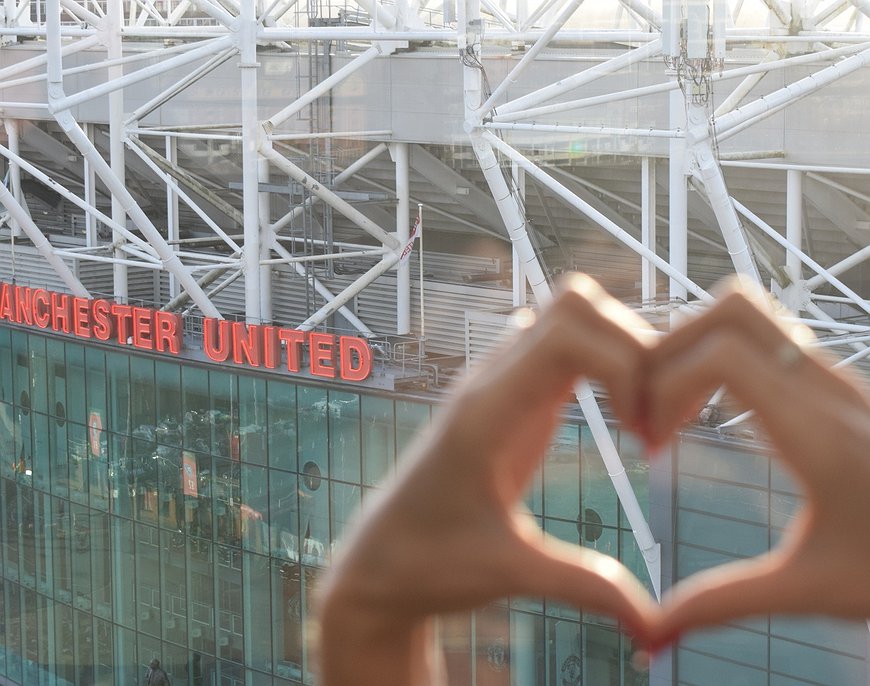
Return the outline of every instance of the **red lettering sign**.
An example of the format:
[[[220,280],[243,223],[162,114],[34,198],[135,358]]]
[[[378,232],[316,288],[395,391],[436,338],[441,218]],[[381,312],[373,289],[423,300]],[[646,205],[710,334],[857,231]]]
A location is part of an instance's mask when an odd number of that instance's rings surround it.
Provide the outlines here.
[[[233,359],[236,364],[248,364],[256,367],[260,366],[262,342],[260,334],[260,327],[256,325],[247,325],[241,322],[233,322],[232,326],[233,348]]]
[[[111,316],[111,305],[107,300],[94,300],[91,309],[92,325],[91,330],[94,337],[102,341],[107,341],[111,339],[113,334],[113,328]]]
[[[340,350],[340,375],[342,379],[350,381],[360,381],[365,379],[370,375],[372,367],[372,354],[371,349],[367,342],[357,337],[341,336],[339,340]]]
[[[154,327],[153,332],[155,348],[160,352],[168,352],[178,355],[181,351],[183,336],[182,332],[183,326],[181,316],[175,313],[163,311],[154,311]]]
[[[89,338],[91,335],[91,320],[90,313],[92,301],[85,298],[75,297],[73,301],[72,309],[73,313],[73,332],[76,336]]]
[[[0,293],[0,319],[5,319],[11,321],[15,321],[13,316],[12,297],[12,287],[8,284],[3,283]]]
[[[206,318],[203,323],[203,347],[206,354],[210,359],[216,362],[225,362],[229,357],[231,348],[230,331],[230,323],[225,320],[220,320],[212,318]]]
[[[291,372],[298,372],[300,369],[300,361],[301,357],[300,350],[301,345],[306,336],[305,332],[299,330],[283,329],[279,329],[278,334],[278,338],[286,345],[286,352],[287,370]]]
[[[334,378],[336,370],[333,357],[334,357],[335,336],[331,334],[314,332],[309,333],[309,345],[310,371],[312,375],[328,378]]]
[[[33,325],[32,299],[32,289],[28,287],[15,286],[15,318],[18,323]]]
[[[0,282],[0,319],[14,323],[51,329],[78,337],[133,346],[139,349],[177,355],[182,352],[184,323],[180,314],[98,299],[92,299]],[[331,379],[338,377],[347,381],[362,381],[372,373],[372,350],[365,339],[357,337],[229,321],[204,317],[202,343],[204,354],[214,362],[272,369],[280,367],[284,354],[287,372],[300,373],[307,347],[308,370],[312,376]],[[89,417],[91,448],[95,455],[103,422],[98,413]]]
[[[33,317],[35,325],[41,328],[48,328],[51,320],[51,314],[50,303],[51,301],[49,292],[43,289],[37,289],[33,294]]]
[[[60,293],[51,292],[51,327],[55,332],[71,333],[72,324],[71,299],[69,295]]]

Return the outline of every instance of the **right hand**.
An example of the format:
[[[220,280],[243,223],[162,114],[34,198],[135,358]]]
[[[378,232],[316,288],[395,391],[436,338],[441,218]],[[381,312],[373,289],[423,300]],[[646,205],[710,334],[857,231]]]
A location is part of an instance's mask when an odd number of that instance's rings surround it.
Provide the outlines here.
[[[647,390],[648,412],[645,432],[651,444],[663,444],[700,400],[723,383],[743,404],[754,409],[781,459],[804,488],[805,502],[778,545],[769,554],[707,570],[677,584],[663,600],[664,615],[654,631],[653,643],[666,644],[690,629],[717,624],[743,616],[773,613],[826,615],[844,618],[870,618],[870,583],[866,582],[870,561],[870,537],[866,534],[870,516],[870,401],[851,374],[831,368],[831,360],[817,349],[795,345],[792,334],[767,314],[766,304],[733,288],[710,310],[677,328],[653,350]]]

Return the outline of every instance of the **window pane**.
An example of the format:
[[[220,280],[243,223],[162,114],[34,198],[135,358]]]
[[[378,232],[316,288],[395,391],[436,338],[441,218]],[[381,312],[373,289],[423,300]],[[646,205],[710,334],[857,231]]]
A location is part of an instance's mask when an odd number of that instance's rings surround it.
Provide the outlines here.
[[[645,455],[644,445],[631,433],[624,431],[619,431],[619,453],[628,478],[646,520],[649,521],[649,462]],[[620,506],[621,527],[632,528],[624,512]]]
[[[239,377],[238,381],[239,403],[239,436],[241,460],[261,465],[266,465],[266,440],[267,426],[266,381],[256,377]]]
[[[329,529],[329,487],[326,479],[314,478],[312,474],[304,474],[300,476],[299,502],[300,520],[301,560],[304,564],[318,566],[325,566],[327,562],[328,545],[330,540]]]
[[[224,457],[229,457],[236,461],[240,460],[239,447],[238,421],[239,411],[238,404],[236,376],[223,372],[211,371],[209,375],[209,387],[211,402],[208,418],[212,433],[212,450],[213,454]]]
[[[298,470],[296,440],[297,431],[296,418],[296,385],[288,383],[269,380],[267,384],[268,410],[268,430],[269,465],[293,471]]]
[[[562,619],[547,619],[548,644],[548,660],[550,667],[550,676],[549,683],[554,686],[569,685],[573,686],[588,682],[582,681],[583,673],[582,627],[581,623]],[[616,681],[610,680],[595,681],[591,680],[587,683],[596,684],[619,683],[618,678]]]
[[[360,506],[360,486],[333,482],[332,487],[332,542],[340,540],[342,533],[346,527],[358,514]]]
[[[75,608],[89,613],[93,609],[91,557],[90,553],[92,540],[91,532],[90,515],[88,508],[73,504],[71,511],[71,527],[72,541],[71,550],[73,593],[73,603]]]
[[[356,483],[360,482],[360,400],[357,394],[335,391],[329,391],[329,440],[332,478]]]
[[[245,604],[245,621],[248,629],[245,633],[245,664],[256,669],[272,672],[272,637],[270,571],[271,566],[268,557],[244,553]],[[280,604],[275,607],[280,611]]]
[[[31,419],[33,429],[32,444],[32,456],[31,465],[33,477],[32,481],[33,487],[39,490],[46,491],[50,490],[50,453],[51,447],[49,437],[54,420],[45,415],[33,413]]]
[[[183,417],[181,388],[180,365],[161,361],[155,361],[154,366],[156,389],[156,414],[158,419],[174,426],[180,426]],[[147,371],[138,365],[133,367],[132,382],[138,384],[141,379],[142,384],[148,384]],[[144,421],[139,423],[147,424],[151,422]],[[143,372],[142,378],[138,375]]]
[[[430,418],[430,405],[402,400],[395,400],[396,424],[396,449],[398,453],[403,452],[421,429],[428,425]]]
[[[267,482],[267,471],[265,467],[242,465],[241,474],[241,503],[240,507],[242,543],[246,549],[263,554],[268,553],[269,541],[269,504]]]
[[[302,680],[303,642],[302,638],[304,622],[301,582],[301,566],[297,563],[275,561],[271,566],[272,578],[272,605],[274,609],[272,616],[272,637],[274,668],[276,675],[289,679]]]
[[[11,403],[14,399],[13,369],[12,362],[13,358],[11,346],[11,338],[12,330],[7,328],[0,328],[0,401]]]
[[[135,549],[133,531],[133,523],[119,517],[112,517],[111,522],[112,566],[111,570],[113,587],[115,591],[113,602],[114,621],[130,628],[136,628],[136,609],[135,586],[131,581],[135,578],[137,565],[134,557]]]
[[[30,359],[31,407],[33,411],[44,413],[48,411],[47,398],[47,372],[45,338],[35,335],[28,337]]]
[[[188,638],[187,595],[185,536],[178,531],[160,531],[161,547],[161,584],[162,628],[164,640],[186,646]]]
[[[580,510],[580,467],[579,434],[577,425],[559,426],[547,452],[543,467],[544,489],[544,514],[550,517],[557,517],[576,521]]]
[[[589,428],[585,426],[581,428],[582,482],[582,494],[581,505],[583,509],[591,518],[599,520],[605,525],[618,526],[617,505],[617,498],[599,450]],[[611,436],[615,439],[612,432]]]
[[[154,362],[149,358],[132,355],[129,359],[130,367],[130,424],[132,428],[141,425],[155,425],[156,405],[155,387],[156,383]],[[177,399],[177,385],[174,392]],[[119,427],[112,427],[119,431]]]
[[[67,415],[70,420],[85,424],[87,417],[87,409],[84,390],[86,388],[85,381],[84,347],[76,344],[66,343],[66,377],[67,399]]]
[[[136,525],[136,576],[137,626],[138,630],[156,637],[160,637],[161,611],[159,543],[159,533],[156,527],[150,526],[141,523]]]
[[[395,460],[395,448],[393,428],[394,422],[393,400],[378,397],[364,396],[361,401],[361,420],[363,471],[364,484],[373,485],[378,483],[392,471]],[[417,422],[412,419],[415,426]]]
[[[112,430],[122,433],[129,431],[131,427],[131,382],[129,370],[130,362],[134,359],[120,353],[108,352],[106,356],[106,366],[108,378],[109,411]],[[144,393],[143,399],[147,401],[149,392],[140,387],[139,391]],[[149,423],[153,425],[153,420]]]
[[[328,477],[327,445],[328,439],[328,425],[327,414],[328,410],[327,393],[325,389],[303,386],[297,386],[298,407],[299,453],[299,462],[301,471],[305,474]]]
[[[270,470],[269,476],[270,508],[270,543],[272,555],[297,562],[300,558],[299,540],[298,479],[297,475],[276,470]]]
[[[208,416],[209,405],[208,388],[208,376],[206,370],[190,367],[183,367],[182,374],[183,391],[182,395],[183,425],[183,434],[184,446],[198,451],[211,452],[211,423]]]
[[[48,428],[49,449],[51,457],[51,489],[53,494],[62,497],[69,497],[69,485],[70,476],[68,458],[69,453],[68,449],[67,422],[51,421]],[[0,404],[0,413],[5,408]],[[2,434],[2,428],[0,428],[0,434]]]
[[[90,546],[93,596],[93,612],[102,618],[111,621],[112,617],[113,589],[111,563],[115,553],[113,552],[110,528],[110,519],[108,513],[91,511],[90,519]]]
[[[241,545],[241,518],[240,499],[241,495],[239,465],[231,459],[213,458],[214,472],[212,486],[214,490],[214,497],[213,501],[217,541],[223,544],[237,547]]]

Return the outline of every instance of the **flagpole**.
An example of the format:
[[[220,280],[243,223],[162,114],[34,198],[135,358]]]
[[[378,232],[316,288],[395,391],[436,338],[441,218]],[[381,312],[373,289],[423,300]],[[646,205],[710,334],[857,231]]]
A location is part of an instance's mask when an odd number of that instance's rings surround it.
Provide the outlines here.
[[[422,203],[418,203],[418,210],[419,234],[418,238],[419,242],[419,280],[420,302],[420,325],[421,323],[420,334],[421,338],[425,339],[425,324],[424,301],[424,278],[423,255],[423,238]]]

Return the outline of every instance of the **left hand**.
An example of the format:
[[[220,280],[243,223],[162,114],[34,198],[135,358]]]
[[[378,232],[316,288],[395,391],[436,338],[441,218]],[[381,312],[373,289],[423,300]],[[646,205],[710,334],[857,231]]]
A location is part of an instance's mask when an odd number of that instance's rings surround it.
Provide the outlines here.
[[[560,408],[581,375],[596,378],[607,386],[615,413],[629,426],[640,427],[637,389],[650,351],[640,334],[645,324],[587,277],[577,276],[570,279],[532,325],[518,333],[503,352],[484,363],[458,388],[446,409],[405,458],[396,477],[365,512],[321,582],[320,682],[323,686],[432,684],[439,680],[437,657],[431,651],[431,618],[438,613],[475,608],[506,596],[544,596],[619,618],[627,629],[643,640],[659,608],[634,576],[614,558],[548,538],[520,502],[559,421]]]

